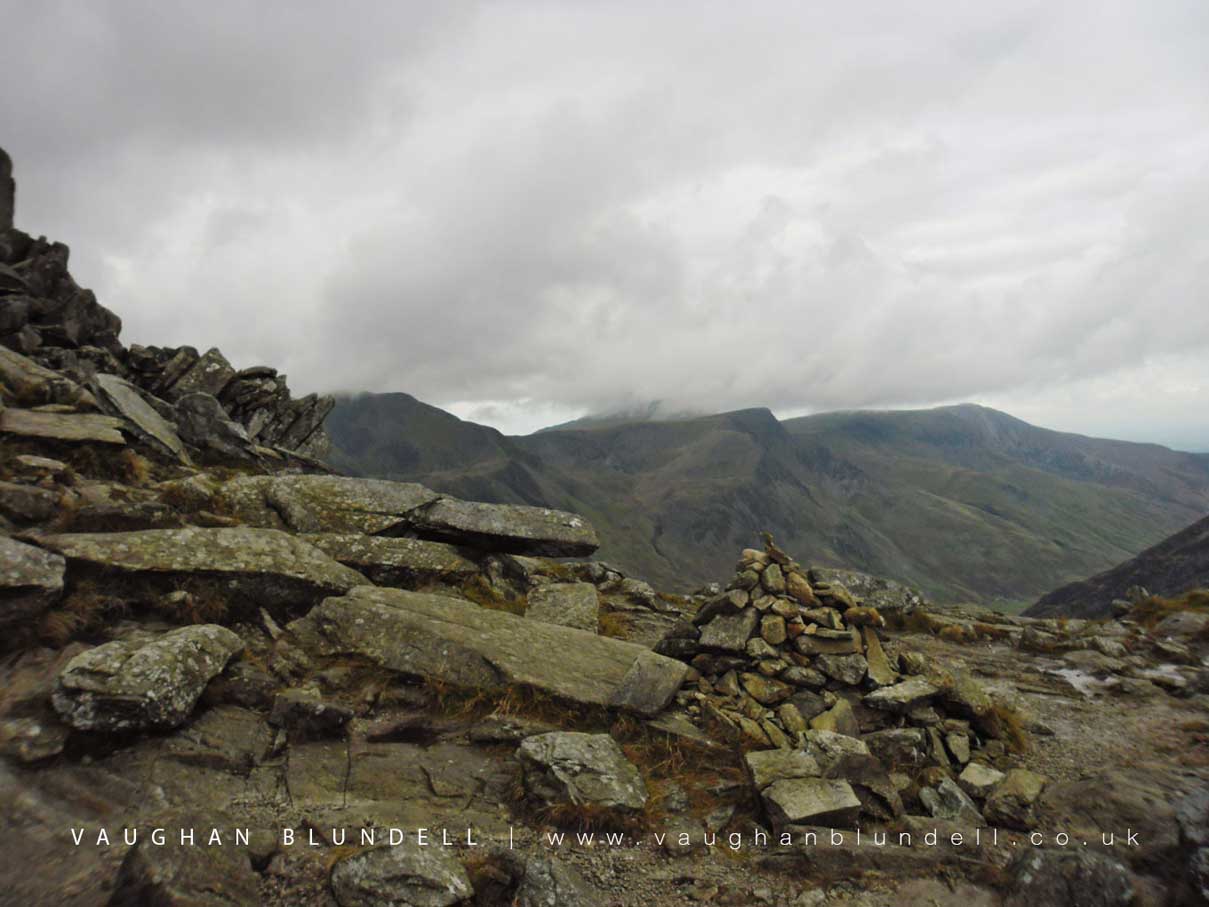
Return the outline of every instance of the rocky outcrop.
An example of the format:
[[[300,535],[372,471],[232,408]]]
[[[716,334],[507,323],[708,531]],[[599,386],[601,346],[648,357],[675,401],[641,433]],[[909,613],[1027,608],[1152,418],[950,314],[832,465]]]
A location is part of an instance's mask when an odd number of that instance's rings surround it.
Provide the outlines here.
[[[69,563],[108,574],[150,581],[165,580],[203,585],[208,581],[221,583],[226,594],[256,603],[295,607],[319,600],[322,596],[345,592],[368,581],[360,573],[342,565],[302,539],[279,531],[241,527],[223,528],[185,528],[112,533],[78,533],[40,536],[37,544],[66,558]]]
[[[571,513],[527,506],[487,504],[463,501],[437,493],[417,484],[338,476],[278,475],[234,478],[216,492],[220,507],[251,526],[283,528],[302,533],[330,532],[388,536],[410,536],[507,553],[553,557],[577,557],[592,553],[598,544],[594,530],[583,518]]]
[[[664,708],[682,684],[688,667],[635,644],[528,619],[448,597],[361,586],[342,597],[326,599],[306,617],[289,626],[300,638],[319,651],[359,654],[395,672],[476,688],[496,688],[511,684],[533,687],[575,702],[619,708],[651,716]],[[535,652],[558,652],[559,658],[535,658]]]
[[[148,449],[171,461],[187,462],[189,455],[179,436],[194,450],[220,460],[264,460],[270,449],[294,453],[305,463],[328,454],[329,441],[321,426],[334,405],[334,398],[311,395],[293,400],[284,377],[264,366],[237,371],[216,348],[200,354],[193,348],[124,347],[120,340],[121,320],[73,280],[68,270],[69,247],[25,234],[13,227],[15,189],[9,157],[0,149],[0,348],[0,373],[24,406],[35,404],[25,381],[13,384],[5,359],[9,350],[36,359],[39,364],[62,374],[55,382],[95,388],[106,410],[124,418]],[[87,399],[67,400],[60,389],[55,398],[35,402],[77,405]],[[199,393],[214,399],[221,416],[195,399]],[[221,429],[222,439],[202,435],[202,424]]]
[[[242,642],[233,632],[221,626],[207,625],[176,629],[148,641],[115,641],[87,650],[70,661],[60,674],[52,701],[60,716],[75,729],[89,731],[111,731],[173,727],[185,722],[208,682],[224,668],[231,657],[244,648]]]

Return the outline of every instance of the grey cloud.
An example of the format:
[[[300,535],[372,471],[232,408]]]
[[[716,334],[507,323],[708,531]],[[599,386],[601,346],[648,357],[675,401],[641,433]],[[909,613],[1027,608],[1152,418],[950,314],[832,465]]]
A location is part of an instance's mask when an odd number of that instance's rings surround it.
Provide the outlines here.
[[[523,412],[567,416],[659,399],[671,410],[767,405],[780,412],[982,399],[1104,434],[1209,440],[1209,307],[1203,304],[1209,231],[1208,10],[1202,3],[936,3],[920,9],[883,4],[613,4],[265,4],[147,5],[120,3],[14,9],[0,47],[28,86],[0,97],[0,118],[19,169],[21,222],[72,243],[80,276],[125,318],[131,340],[219,345],[236,361],[281,364],[299,389],[402,390],[508,427],[534,427]]]

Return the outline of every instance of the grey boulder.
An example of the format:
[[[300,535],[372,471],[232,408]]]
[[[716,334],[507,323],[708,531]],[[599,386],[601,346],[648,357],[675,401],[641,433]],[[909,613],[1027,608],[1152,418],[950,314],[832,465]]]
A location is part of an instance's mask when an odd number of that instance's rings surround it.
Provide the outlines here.
[[[357,853],[338,862],[331,872],[331,888],[340,907],[447,907],[469,899],[473,893],[470,881],[463,866],[445,849],[436,845],[423,846],[409,836],[399,845],[375,848]]]
[[[243,649],[243,642],[231,631],[218,625],[201,625],[172,630],[148,642],[117,640],[90,649],[73,658],[61,671],[51,698],[55,709],[64,720],[77,730],[100,731],[177,727],[187,719],[208,682],[222,671],[231,657]]]
[[[648,796],[646,787],[636,767],[628,760],[615,740],[609,735],[578,732],[553,732],[526,738],[517,750],[524,772],[525,786],[528,794],[548,806],[567,804],[596,807],[621,813],[636,813],[644,808]]]

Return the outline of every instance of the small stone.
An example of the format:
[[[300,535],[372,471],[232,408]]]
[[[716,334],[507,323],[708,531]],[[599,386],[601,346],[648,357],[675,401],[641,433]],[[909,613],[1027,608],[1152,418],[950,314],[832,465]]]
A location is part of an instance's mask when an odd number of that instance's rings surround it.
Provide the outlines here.
[[[821,655],[816,659],[815,664],[820,671],[833,679],[849,685],[859,684],[865,677],[867,670],[867,663],[864,657],[858,654],[850,655]]]
[[[769,593],[773,595],[784,593],[786,590],[784,577],[780,566],[774,563],[765,568],[761,576],[761,583],[764,589]]]
[[[896,684],[882,687],[864,697],[865,704],[875,708],[902,713],[907,712],[926,703],[937,694],[938,689],[922,677],[915,676]]]
[[[846,828],[853,827],[860,813],[861,805],[852,788],[846,781],[835,779],[809,778],[795,778],[776,781],[762,791],[762,799],[773,826],[778,831],[789,825],[811,825]]]
[[[794,688],[788,684],[754,673],[744,673],[741,677],[742,684],[747,693],[758,702],[765,705],[772,705],[788,699],[794,693]]]
[[[924,788],[920,793],[920,799],[931,815],[936,818],[950,820],[981,827],[987,823],[977,807],[956,782],[946,777],[934,788]]]
[[[808,580],[801,574],[792,570],[785,578],[786,592],[802,606],[808,608],[815,608],[819,606],[819,602]]]
[[[1046,779],[1042,776],[1024,769],[1012,769],[1006,777],[994,790],[986,801],[986,816],[990,823],[1019,830],[1029,830],[1036,824],[1035,805],[1046,783]]]
[[[784,617],[774,614],[764,616],[761,622],[761,635],[766,642],[774,647],[780,645],[786,641],[786,627]]]
[[[979,762],[971,762],[963,770],[957,780],[965,792],[972,797],[979,799],[985,799],[991,792],[1005,777],[1004,773]]]

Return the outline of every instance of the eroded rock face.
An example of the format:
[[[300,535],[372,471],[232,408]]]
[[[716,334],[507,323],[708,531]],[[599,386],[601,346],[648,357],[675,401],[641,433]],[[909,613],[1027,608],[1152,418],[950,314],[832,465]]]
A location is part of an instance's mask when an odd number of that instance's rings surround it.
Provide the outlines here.
[[[170,631],[149,642],[115,641],[87,650],[71,660],[60,674],[51,700],[57,712],[73,729],[89,731],[115,731],[179,726],[188,718],[207,683],[221,672],[231,657],[243,649],[243,642],[231,631],[218,625],[200,625]]]
[[[447,907],[471,898],[473,890],[464,868],[446,849],[438,846],[422,846],[411,838],[398,845],[374,848],[354,855],[338,862],[331,872],[332,891],[341,907]]]
[[[133,576],[190,578],[218,578],[227,590],[261,603],[297,606],[369,582],[360,574],[336,562],[301,538],[278,531],[240,527],[221,528],[190,527],[115,533],[74,533],[39,537],[39,544],[66,557],[69,562]]]
[[[470,687],[493,688],[512,683],[532,686],[576,702],[622,708],[651,716],[664,708],[682,684],[689,666],[654,653],[639,645],[489,609],[450,597],[363,586],[340,598],[328,598],[303,619],[289,626],[301,637],[330,652],[359,653],[393,671]],[[534,658],[536,652],[559,653],[557,658]]]
[[[11,629],[38,616],[58,600],[63,590],[65,562],[61,556],[4,536],[0,536],[0,628]]]
[[[644,807],[648,796],[646,787],[637,769],[625,756],[617,742],[607,734],[594,734],[578,732],[554,732],[526,738],[517,750],[524,772],[526,789],[530,796],[549,806],[568,804],[593,807],[625,813],[636,813]]]

